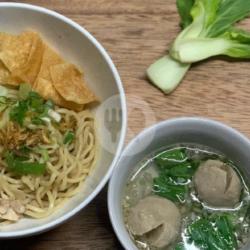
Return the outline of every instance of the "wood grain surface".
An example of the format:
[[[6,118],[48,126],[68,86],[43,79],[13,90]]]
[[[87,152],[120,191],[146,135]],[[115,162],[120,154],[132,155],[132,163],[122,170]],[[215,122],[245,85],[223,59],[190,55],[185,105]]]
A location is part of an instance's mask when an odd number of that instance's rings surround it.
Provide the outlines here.
[[[127,141],[144,128],[149,126],[158,121],[180,116],[200,116],[207,117],[221,121],[239,130],[250,137],[250,62],[239,62],[233,63],[222,58],[218,58],[194,65],[180,86],[173,94],[166,96],[150,84],[145,77],[145,69],[156,59],[164,54],[172,40],[179,30],[178,23],[179,19],[175,5],[175,0],[34,0],[24,2],[42,6],[60,12],[83,26],[89,31],[101,42],[113,59],[121,76],[127,96],[128,114],[128,130]],[[89,206],[68,222],[50,232],[34,237],[25,239],[0,242],[0,250],[20,249],[35,250],[45,250],[49,249],[56,250],[117,250],[122,249],[113,232],[109,220],[106,205],[106,191],[104,190]],[[245,20],[242,25],[250,30],[250,20]]]

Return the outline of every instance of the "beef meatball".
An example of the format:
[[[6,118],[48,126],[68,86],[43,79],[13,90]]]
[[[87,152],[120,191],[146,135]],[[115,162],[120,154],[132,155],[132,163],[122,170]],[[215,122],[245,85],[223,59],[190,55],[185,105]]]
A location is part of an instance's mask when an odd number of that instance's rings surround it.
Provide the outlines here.
[[[155,196],[149,196],[139,201],[138,204],[130,209],[127,222],[129,228],[133,235],[141,236],[145,236],[150,244],[155,247],[161,248],[167,246],[172,243],[177,239],[180,230],[181,220],[181,216],[179,210],[174,203],[167,199]]]
[[[227,164],[221,161],[217,160],[207,160],[201,164],[195,174],[194,179],[196,190],[198,194],[199,199],[211,206],[232,208],[239,202],[242,188],[242,184],[240,179],[234,169]]]

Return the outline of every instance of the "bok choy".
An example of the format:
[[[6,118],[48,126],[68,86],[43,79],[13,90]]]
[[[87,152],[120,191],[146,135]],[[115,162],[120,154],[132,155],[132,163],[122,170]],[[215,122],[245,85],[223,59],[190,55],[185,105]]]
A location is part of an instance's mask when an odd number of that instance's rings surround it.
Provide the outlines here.
[[[250,1],[242,0],[177,0],[177,5],[181,20],[181,24],[182,30],[173,43],[169,51],[169,55],[167,55],[157,61],[148,68],[147,73],[150,80],[157,86],[166,93],[169,93],[175,89],[181,81],[190,67],[192,63],[200,61],[216,55],[224,55],[235,58],[239,58],[250,59],[250,32],[235,27],[236,23],[245,18],[250,14]]]
[[[193,161],[188,158],[185,149],[181,148],[176,148],[178,149],[169,150],[162,153],[156,156],[154,160],[156,164],[159,171],[159,176],[153,179],[153,190],[154,194],[164,197],[172,201],[184,203],[188,190],[188,185],[197,168],[197,164]]]
[[[187,234],[190,241],[193,242],[198,249],[209,250],[233,250],[237,249],[237,242],[236,237],[233,226],[228,216],[226,214],[222,215],[217,215],[213,217],[205,218],[201,218],[189,225],[187,229]]]

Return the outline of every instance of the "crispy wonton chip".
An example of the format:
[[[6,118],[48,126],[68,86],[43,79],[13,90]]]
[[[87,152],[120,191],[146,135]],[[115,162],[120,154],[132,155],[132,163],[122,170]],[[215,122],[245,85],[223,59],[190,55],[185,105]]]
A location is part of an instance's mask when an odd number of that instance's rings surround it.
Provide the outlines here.
[[[1,46],[0,59],[8,69],[11,72],[16,71],[14,70],[19,69],[22,67],[27,63],[30,53],[32,46],[34,36],[35,32],[24,32],[19,35],[15,36],[16,35],[7,35],[3,41]]]
[[[63,62],[63,61],[59,55],[51,49],[50,48],[46,46],[44,52],[42,60],[41,68],[33,88],[36,91],[44,98],[48,100],[49,99],[53,100],[57,105],[71,109],[78,111],[82,110],[84,105],[80,105],[73,102],[69,102],[63,99],[63,97],[58,93],[53,84],[49,68],[50,67]]]
[[[28,59],[26,65],[12,72],[12,75],[22,79],[23,82],[31,83],[29,84],[33,85],[36,79],[41,67],[42,59],[44,51],[44,44],[42,40],[38,34],[37,35],[33,37],[33,41]]]
[[[87,104],[92,102],[96,100],[95,96],[87,86],[83,79],[82,73],[72,64],[66,63],[61,64],[55,65],[50,67],[50,71],[54,86],[59,93],[65,100],[73,102],[80,104]]]
[[[34,90],[38,92],[43,98],[53,100],[57,105],[78,111],[82,110],[85,104],[95,101],[96,97],[86,85],[83,79],[82,73],[73,65],[65,62],[55,51],[47,46],[42,40],[38,33],[30,31],[26,31],[18,35],[12,35],[4,33],[0,33],[0,84],[7,84],[17,86],[21,83],[25,82],[31,84]]]
[[[0,59],[10,73],[11,74],[10,79],[18,79],[19,83],[24,82],[28,83],[33,84],[35,80],[40,69],[42,56],[43,52],[43,44],[42,40],[38,34],[34,32],[24,32],[19,35],[11,35],[3,33],[0,34],[0,40],[1,44],[0,49]],[[10,84],[17,85],[16,81],[11,81],[7,82]]]
[[[13,77],[9,71],[1,61],[0,62],[0,84],[4,84],[5,86],[5,84],[17,86],[20,84],[21,79],[20,79],[17,77]]]
[[[43,55],[42,60],[42,62],[40,70],[37,78],[41,78],[49,80],[51,80],[50,71],[50,67],[55,65],[60,64],[64,62],[63,60],[57,53],[47,46],[45,46]]]
[[[15,86],[19,85],[19,83],[20,79],[11,76],[11,73],[3,63],[0,59],[0,84],[4,84],[15,85]],[[1,32],[0,35],[0,51],[2,50],[3,44],[6,39],[10,39],[11,35],[10,35],[6,33]]]
[[[44,99],[49,100],[49,99],[53,100],[54,103],[60,106],[71,109],[76,111],[80,111],[83,109],[84,105],[80,105],[72,102],[69,102],[63,99],[56,90],[53,85],[51,81],[43,79],[44,78],[39,78],[36,82],[36,83],[33,87],[33,89],[41,95]]]

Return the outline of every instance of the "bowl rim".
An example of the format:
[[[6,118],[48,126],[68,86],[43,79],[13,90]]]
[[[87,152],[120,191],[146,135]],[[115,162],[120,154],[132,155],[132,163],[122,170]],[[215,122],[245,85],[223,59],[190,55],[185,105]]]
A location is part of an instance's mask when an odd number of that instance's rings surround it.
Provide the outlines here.
[[[111,223],[115,233],[119,241],[123,247],[127,250],[132,250],[133,246],[133,250],[137,249],[128,232],[123,221],[121,224],[117,217],[117,212],[115,204],[120,201],[114,199],[113,197],[116,192],[117,194],[116,183],[116,178],[119,173],[119,163],[124,161],[124,157],[126,157],[127,152],[131,151],[131,149],[139,142],[138,138],[143,138],[147,137],[150,133],[154,133],[155,130],[159,129],[163,129],[167,126],[175,125],[176,123],[185,122],[199,122],[205,124],[210,124],[221,128],[235,135],[239,138],[250,147],[250,139],[242,133],[236,129],[222,122],[212,119],[203,117],[195,116],[179,116],[181,117],[172,118],[165,120],[159,122],[149,127],[144,129],[139,133],[128,143],[120,156],[119,161],[118,161],[110,179],[108,187],[108,210]]]
[[[112,73],[119,92],[119,96],[121,104],[122,110],[122,123],[120,135],[120,139],[118,143],[114,157],[110,165],[108,170],[97,186],[92,193],[88,195],[86,199],[73,209],[65,214],[62,215],[58,218],[42,225],[31,228],[18,231],[0,232],[0,239],[20,238],[29,236],[45,232],[54,228],[60,225],[68,220],[79,212],[91,202],[98,194],[103,188],[108,181],[117,162],[122,151],[125,140],[127,124],[127,114],[126,99],[124,89],[118,72],[111,58],[108,53],[92,34],[83,27],[69,18],[52,10],[42,7],[30,4],[22,3],[18,3],[2,2],[0,4],[0,8],[11,8],[26,9],[40,13],[44,13],[62,21],[67,24],[71,26],[78,31],[90,41],[100,53],[103,58],[108,65]]]

